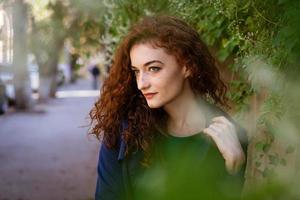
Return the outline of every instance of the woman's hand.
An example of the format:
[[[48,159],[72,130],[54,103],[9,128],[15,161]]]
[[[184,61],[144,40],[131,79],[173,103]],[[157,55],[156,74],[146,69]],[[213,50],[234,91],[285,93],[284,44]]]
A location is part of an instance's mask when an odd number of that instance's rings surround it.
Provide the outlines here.
[[[225,163],[227,171],[231,174],[237,173],[241,166],[245,161],[245,155],[239,141],[235,127],[230,121],[223,116],[219,116],[212,119],[213,123],[207,128],[204,129],[203,132],[212,138],[225,160]]]

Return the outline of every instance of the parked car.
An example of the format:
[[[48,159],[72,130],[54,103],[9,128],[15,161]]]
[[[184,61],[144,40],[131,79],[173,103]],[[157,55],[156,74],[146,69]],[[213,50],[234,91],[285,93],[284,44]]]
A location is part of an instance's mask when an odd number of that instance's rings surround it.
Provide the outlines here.
[[[15,103],[15,91],[13,83],[13,79],[14,77],[12,73],[10,72],[1,72],[0,75],[0,114],[2,114],[6,112],[9,106],[14,105]],[[30,86],[33,93],[37,93],[39,88],[40,81],[39,78],[39,67],[34,60],[34,57],[30,56],[29,57],[27,67],[28,71],[28,74],[30,82]],[[60,64],[59,66],[58,64],[58,73],[56,78],[58,85],[59,86],[65,83],[68,79],[69,74],[68,69],[68,65],[64,64]]]
[[[37,93],[38,92],[39,84],[39,69],[38,65],[33,63],[29,63],[28,66],[28,70],[29,74],[30,84],[32,91],[33,92]]]
[[[1,72],[0,75],[0,114],[4,114],[11,105],[12,107],[15,103],[15,90],[14,86],[13,81],[14,76],[13,76],[12,72]],[[32,92],[38,92],[39,82],[39,76],[38,67],[36,64],[30,63],[28,65],[28,74],[30,82],[30,85]]]

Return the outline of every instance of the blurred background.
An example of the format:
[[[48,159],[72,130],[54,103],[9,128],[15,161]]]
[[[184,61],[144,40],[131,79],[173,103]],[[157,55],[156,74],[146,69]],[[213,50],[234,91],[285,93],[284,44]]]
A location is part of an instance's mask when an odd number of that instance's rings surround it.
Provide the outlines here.
[[[99,90],[109,71],[114,50],[132,23],[146,15],[165,14],[175,15],[182,18],[196,28],[213,55],[217,58],[222,77],[227,82],[232,115],[247,130],[249,142],[244,192],[247,199],[300,199],[299,187],[300,179],[299,168],[300,92],[299,87],[300,65],[300,0],[123,0],[0,0],[0,199],[93,199],[95,187],[99,142],[93,137],[87,135],[89,122],[88,113],[100,94]]]

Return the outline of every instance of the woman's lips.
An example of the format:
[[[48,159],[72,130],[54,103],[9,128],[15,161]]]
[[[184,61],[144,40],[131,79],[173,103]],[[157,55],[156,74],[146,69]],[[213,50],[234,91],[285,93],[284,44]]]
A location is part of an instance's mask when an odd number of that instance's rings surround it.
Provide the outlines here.
[[[156,93],[148,93],[144,94],[144,95],[146,99],[150,99],[154,97],[155,94],[158,94]]]

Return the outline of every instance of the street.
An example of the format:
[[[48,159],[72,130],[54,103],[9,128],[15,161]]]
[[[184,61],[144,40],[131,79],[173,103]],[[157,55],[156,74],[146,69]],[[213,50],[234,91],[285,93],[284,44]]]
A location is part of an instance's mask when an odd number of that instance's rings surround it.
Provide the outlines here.
[[[38,109],[34,112],[10,112],[0,117],[0,200],[65,200],[69,199],[76,200],[84,200],[93,199],[95,189],[96,177],[96,168],[98,156],[99,142],[95,137],[87,134],[89,122],[88,113],[97,97],[94,96],[90,97],[84,97],[60,98],[52,99],[47,103],[37,105]],[[79,80],[76,84],[62,87],[60,90],[90,90],[90,80]]]

